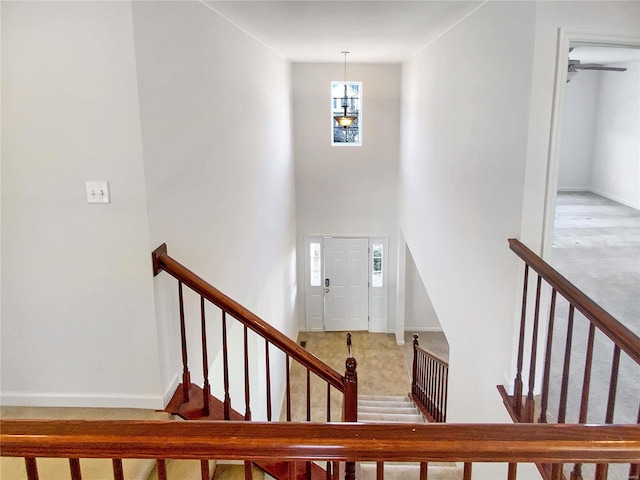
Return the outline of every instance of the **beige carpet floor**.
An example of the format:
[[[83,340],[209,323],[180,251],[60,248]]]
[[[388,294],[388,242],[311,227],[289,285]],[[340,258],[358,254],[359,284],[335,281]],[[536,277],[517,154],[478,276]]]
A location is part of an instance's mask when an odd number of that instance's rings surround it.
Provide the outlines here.
[[[408,395],[410,391],[410,379],[403,348],[396,344],[395,336],[391,334],[362,332],[352,332],[352,354],[357,361],[358,393],[366,395]],[[305,348],[311,353],[344,375],[347,353],[345,332],[300,332],[297,343],[305,342]],[[303,421],[307,420],[306,395],[307,390],[306,369],[294,363],[291,368],[291,421]],[[327,420],[327,383],[311,373],[310,378],[310,391],[311,421],[323,422]],[[331,421],[341,421],[342,395],[331,387],[331,400],[330,417]],[[286,420],[286,402],[282,409],[281,420]]]

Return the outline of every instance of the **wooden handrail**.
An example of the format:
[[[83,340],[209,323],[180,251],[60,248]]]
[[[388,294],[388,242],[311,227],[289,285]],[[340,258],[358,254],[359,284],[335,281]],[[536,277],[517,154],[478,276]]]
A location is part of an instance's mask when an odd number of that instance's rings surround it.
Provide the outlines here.
[[[517,239],[511,238],[508,240],[510,248],[513,251],[559,293],[571,303],[579,311],[626,353],[637,363],[640,364],[640,338],[596,303],[547,263]]]
[[[448,362],[435,354],[429,351],[418,345],[417,344],[416,349],[419,351],[423,353],[427,356],[442,364],[447,367],[449,366]]]
[[[211,285],[168,255],[166,244],[163,244],[152,253],[154,277],[163,270],[214,304],[260,336],[279,348],[285,353],[308,368],[314,373],[340,391],[344,393],[344,381],[343,376],[330,366],[300,346],[295,342],[274,328],[262,319]]]
[[[108,421],[11,420],[0,420],[0,442],[3,456],[23,457],[88,458],[148,458],[199,459],[208,458],[257,461],[264,460],[403,461],[553,462],[625,462],[636,463],[640,461],[640,428],[636,425],[593,426],[585,425],[481,424],[426,424],[422,425],[270,423],[260,422],[240,422]]]

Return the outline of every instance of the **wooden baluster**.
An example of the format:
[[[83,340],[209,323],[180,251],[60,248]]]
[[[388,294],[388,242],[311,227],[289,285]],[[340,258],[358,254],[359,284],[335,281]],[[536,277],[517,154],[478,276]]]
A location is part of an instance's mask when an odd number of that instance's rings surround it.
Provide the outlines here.
[[[570,304],[567,330],[567,334],[565,348],[564,363],[559,404],[558,413],[558,423],[565,423],[566,415],[566,410],[568,390],[569,373],[570,367],[570,361],[572,345],[573,326],[574,320],[574,306]]]
[[[545,354],[545,361],[543,375],[543,382],[541,400],[541,412],[538,423],[547,423],[547,414],[549,390],[550,367],[551,363],[553,332],[555,316],[556,295],[556,291],[554,288],[552,291],[548,326],[547,339]]]
[[[209,382],[207,342],[206,328],[205,305],[204,298],[201,294],[201,300],[200,304],[201,308],[201,335],[202,347],[203,375],[204,379],[203,386],[203,416],[208,417],[210,414],[210,400],[211,390]]]
[[[269,342],[265,338],[265,352],[266,378],[267,416],[267,421],[271,421],[272,415],[271,393],[270,370],[269,347]]]
[[[384,480],[384,462],[377,462],[376,465],[376,480]]]
[[[332,473],[332,480],[339,480],[339,462],[335,461],[333,462]]]
[[[538,333],[540,304],[542,277],[538,274],[537,281],[534,314],[534,319],[532,335],[529,373],[528,386],[528,392],[525,404],[525,422],[533,423],[534,419],[535,400],[534,399],[535,377],[537,354]]]
[[[296,480],[297,477],[296,472],[296,462],[294,461],[289,461],[288,464],[288,472],[289,480]]]
[[[593,351],[595,331],[595,325],[591,322],[590,325],[588,339],[582,390],[580,410],[578,423],[584,424],[587,420],[588,402],[589,398],[591,371],[592,367]],[[571,473],[570,480],[582,480],[582,471],[581,464],[576,463]]]
[[[472,476],[472,463],[464,463],[463,472],[463,480],[471,480]]]
[[[426,385],[426,396],[427,408],[430,414],[433,416],[433,401],[432,403],[433,395],[433,366],[428,356],[425,356]]]
[[[245,324],[244,329],[244,355],[245,389],[245,421],[251,421],[250,398],[249,368],[248,347],[248,328]]]
[[[509,463],[508,466],[508,480],[516,480],[517,478],[517,463]]]
[[[614,349],[613,356],[610,383],[605,422],[607,424],[613,423],[618,378],[620,355],[620,348],[618,345],[614,345]],[[595,479],[597,480],[606,480],[608,473],[608,464],[596,464]]]
[[[223,407],[224,411],[224,420],[230,420],[231,403],[229,391],[229,367],[228,350],[227,335],[226,312],[222,310],[222,329],[223,351],[223,377],[225,394]]]
[[[439,384],[438,407],[438,422],[442,422],[443,400],[444,372],[444,365],[439,364]]]
[[[252,474],[253,476],[252,467],[252,462],[248,461],[245,461],[244,464],[245,480],[252,480]]]
[[[180,322],[181,344],[183,367],[182,383],[183,403],[189,402],[190,374],[188,367],[188,359],[186,337],[186,330],[184,309],[182,281],[178,283],[179,295],[179,308]]]
[[[326,420],[327,422],[331,422],[331,386],[329,382],[327,382],[327,409]]]
[[[311,480],[312,478],[312,463],[309,461],[308,460],[305,464],[305,475],[307,480]]]
[[[529,265],[525,263],[522,303],[518,350],[517,363],[517,371],[514,383],[513,408],[515,414],[520,422],[521,420],[522,404],[522,394],[523,386],[521,373],[523,365],[525,328],[526,318],[526,310],[528,285]]]
[[[427,480],[428,478],[428,462],[421,462],[420,465],[419,480]]]
[[[32,457],[25,457],[25,463],[27,475],[28,480],[39,480],[39,478],[37,466],[37,462],[36,458]]]
[[[448,365],[445,371],[445,378],[444,389],[445,393],[444,396],[443,413],[443,417],[442,419],[443,423],[446,422],[446,418],[448,399]]]
[[[328,462],[327,460],[325,470],[326,474],[325,476],[325,480],[332,480],[332,464],[329,460]]]
[[[157,468],[157,472],[158,480],[167,480],[167,476],[166,461],[165,459],[158,459],[156,460]]]
[[[202,460],[200,461],[201,471],[201,480],[210,480],[211,476],[211,474],[208,460]]]
[[[311,421],[311,404],[310,381],[310,371],[307,367],[306,372],[306,421],[309,422]]]
[[[418,395],[417,380],[417,348],[419,345],[418,334],[414,332],[413,337],[413,351],[412,374],[412,383],[411,390],[414,395]]]
[[[422,389],[423,405],[428,408],[428,394],[429,396],[428,387],[429,387],[428,382],[428,368],[427,359],[425,355],[421,351],[422,369]]]
[[[558,412],[558,423],[565,423],[566,417],[566,412],[568,389],[571,350],[572,348],[573,325],[574,319],[574,306],[571,304],[569,308],[569,312],[567,328],[567,332],[565,348],[563,372]],[[563,477],[562,470],[563,464],[552,464],[552,480],[559,480]]]
[[[429,395],[430,409],[432,416],[435,414],[436,405],[437,397],[437,366],[431,357],[428,356],[427,359],[429,367],[429,381],[430,385],[429,390],[430,391]]]
[[[286,355],[286,419],[289,423],[291,420],[291,396],[290,391],[291,393],[290,384],[290,364],[289,355]]]
[[[345,465],[345,480],[356,480],[355,471],[355,462],[346,462]]]
[[[82,476],[81,471],[80,462],[79,458],[69,458],[70,472],[71,476],[71,480],[82,480]]]
[[[629,475],[628,480],[640,480],[640,463],[635,463],[637,464],[631,464],[629,470]],[[637,423],[640,424],[640,403],[639,405]]]
[[[122,459],[112,459],[113,472],[114,476],[114,480],[124,480],[124,476],[123,469]]]

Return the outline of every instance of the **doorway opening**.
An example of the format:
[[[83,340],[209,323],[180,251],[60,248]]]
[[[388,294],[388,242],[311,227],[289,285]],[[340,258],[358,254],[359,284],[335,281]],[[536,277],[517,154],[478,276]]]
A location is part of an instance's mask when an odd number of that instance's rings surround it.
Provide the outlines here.
[[[355,331],[386,332],[388,313],[388,237],[314,236],[305,236],[305,322],[307,331]]]

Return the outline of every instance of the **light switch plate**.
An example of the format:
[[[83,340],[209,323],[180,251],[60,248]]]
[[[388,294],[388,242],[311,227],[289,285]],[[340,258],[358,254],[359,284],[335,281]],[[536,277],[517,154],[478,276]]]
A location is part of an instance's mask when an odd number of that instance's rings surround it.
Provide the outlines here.
[[[109,204],[110,202],[109,182],[105,181],[86,181],[87,203]]]

